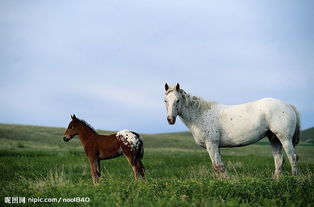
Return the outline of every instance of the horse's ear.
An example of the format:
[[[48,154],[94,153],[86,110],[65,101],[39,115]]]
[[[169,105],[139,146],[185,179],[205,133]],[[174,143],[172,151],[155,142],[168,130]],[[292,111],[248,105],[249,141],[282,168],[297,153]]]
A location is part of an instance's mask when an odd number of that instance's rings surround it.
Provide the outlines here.
[[[177,91],[180,91],[180,87],[179,83],[177,83],[176,88]]]
[[[76,120],[77,119],[74,113],[73,115],[71,115],[72,120]]]
[[[165,83],[165,90],[168,91],[169,87],[167,83]]]

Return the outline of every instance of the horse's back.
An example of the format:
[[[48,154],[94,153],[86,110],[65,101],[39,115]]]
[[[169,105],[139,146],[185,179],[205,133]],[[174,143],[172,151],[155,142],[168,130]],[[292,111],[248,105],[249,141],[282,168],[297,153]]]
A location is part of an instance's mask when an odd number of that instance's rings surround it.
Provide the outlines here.
[[[234,114],[240,116],[249,116],[254,119],[254,116],[258,116],[262,115],[267,116],[271,115],[273,116],[277,116],[281,113],[282,115],[280,116],[284,116],[284,114],[293,116],[295,113],[293,109],[292,105],[289,104],[282,101],[278,99],[272,98],[264,98],[259,100],[242,104],[236,105],[231,105],[223,106],[221,111],[225,111],[227,114],[232,115]],[[269,117],[264,117],[267,118]]]

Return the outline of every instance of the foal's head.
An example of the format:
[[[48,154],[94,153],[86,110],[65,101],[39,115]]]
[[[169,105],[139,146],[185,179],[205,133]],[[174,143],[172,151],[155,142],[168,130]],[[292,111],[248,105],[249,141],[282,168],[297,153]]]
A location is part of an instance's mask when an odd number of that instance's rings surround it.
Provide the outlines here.
[[[75,115],[71,115],[72,120],[71,121],[68,126],[68,127],[65,132],[64,135],[63,139],[66,143],[67,142],[79,133],[78,130],[80,122],[80,120],[76,118],[76,116]]]
[[[171,87],[170,88],[166,82],[165,87],[166,92],[165,95],[165,99],[167,114],[167,119],[168,123],[172,125],[175,123],[177,115],[178,115],[181,107],[182,101],[182,95],[180,91],[180,85],[178,84],[175,86]]]

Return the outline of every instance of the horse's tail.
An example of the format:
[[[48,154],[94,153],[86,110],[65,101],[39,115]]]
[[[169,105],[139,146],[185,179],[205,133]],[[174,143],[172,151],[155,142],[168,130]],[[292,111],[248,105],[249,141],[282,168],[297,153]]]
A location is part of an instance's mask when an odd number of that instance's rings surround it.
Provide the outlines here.
[[[138,150],[136,154],[135,153],[135,157],[137,160],[141,160],[143,158],[144,154],[144,144],[142,139],[140,137],[139,142],[140,142]]]
[[[143,158],[144,154],[144,145],[142,137],[137,133],[132,131],[133,134],[135,134],[137,139],[138,139],[139,143],[137,151],[135,155],[134,156],[135,160],[141,160]]]
[[[292,142],[294,147],[298,144],[300,140],[301,133],[300,126],[301,128],[300,119],[300,114],[294,105],[290,105],[295,113],[296,115],[297,120],[296,124],[296,128],[293,136]]]
[[[141,161],[144,155],[144,145],[142,137],[138,134],[136,134],[139,142],[138,148],[136,154],[135,152],[134,160],[138,173],[143,177],[141,178],[145,179],[145,168],[142,161]]]
[[[145,168],[141,160],[142,160],[142,159],[144,155],[144,144],[142,139],[140,135],[138,135],[139,143],[138,147],[139,146],[134,158],[134,162],[137,162],[138,171],[144,179],[145,176]]]

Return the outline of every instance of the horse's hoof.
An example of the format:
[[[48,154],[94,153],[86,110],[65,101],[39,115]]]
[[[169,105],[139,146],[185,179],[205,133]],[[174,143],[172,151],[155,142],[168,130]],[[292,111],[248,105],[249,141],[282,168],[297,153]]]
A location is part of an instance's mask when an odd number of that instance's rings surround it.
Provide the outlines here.
[[[275,171],[273,174],[272,178],[274,179],[278,179],[281,175],[282,171]]]
[[[225,174],[221,174],[220,173],[219,178],[224,179],[225,179],[229,178],[228,174],[223,173]]]
[[[278,179],[280,176],[280,174],[273,174],[272,178],[274,179]]]
[[[101,177],[101,173],[99,171],[97,174],[98,177]]]

